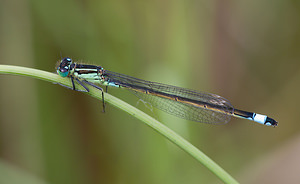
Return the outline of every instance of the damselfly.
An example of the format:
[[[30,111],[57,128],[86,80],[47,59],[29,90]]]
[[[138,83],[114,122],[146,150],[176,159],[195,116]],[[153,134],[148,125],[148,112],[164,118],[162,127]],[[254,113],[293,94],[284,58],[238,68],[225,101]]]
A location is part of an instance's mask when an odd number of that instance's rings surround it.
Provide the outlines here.
[[[72,90],[76,90],[74,80],[75,79],[88,93],[89,91],[87,84],[102,91],[103,106],[104,104],[104,96],[103,89],[99,86],[95,84],[103,85],[107,87],[109,86],[129,89],[141,99],[155,107],[175,116],[185,119],[198,122],[217,124],[223,124],[228,122],[232,116],[251,120],[264,125],[277,127],[277,121],[265,115],[245,111],[233,108],[229,101],[218,95],[202,92],[192,90],[165,84],[138,79],[130,76],[106,70],[99,66],[74,63],[69,57],[64,58],[58,63],[57,72],[61,77],[70,77],[73,86]]]

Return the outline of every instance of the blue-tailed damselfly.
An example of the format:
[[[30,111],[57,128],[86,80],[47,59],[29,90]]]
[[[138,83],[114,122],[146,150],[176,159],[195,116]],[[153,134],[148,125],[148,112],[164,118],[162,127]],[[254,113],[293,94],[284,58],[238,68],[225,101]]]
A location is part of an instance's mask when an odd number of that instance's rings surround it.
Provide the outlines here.
[[[103,107],[104,108],[104,96],[103,89],[95,84],[100,84],[105,86],[109,86],[129,89],[141,99],[149,103],[153,106],[175,116],[185,119],[198,122],[217,124],[223,124],[228,122],[232,116],[251,120],[264,125],[277,127],[278,122],[268,116],[233,108],[229,101],[218,95],[202,92],[192,90],[165,84],[138,79],[130,76],[106,70],[99,66],[74,63],[69,57],[64,58],[58,63],[57,72],[61,77],[70,77],[73,86],[72,90],[76,90],[74,82],[74,78],[88,93],[89,90],[85,83],[102,91]]]

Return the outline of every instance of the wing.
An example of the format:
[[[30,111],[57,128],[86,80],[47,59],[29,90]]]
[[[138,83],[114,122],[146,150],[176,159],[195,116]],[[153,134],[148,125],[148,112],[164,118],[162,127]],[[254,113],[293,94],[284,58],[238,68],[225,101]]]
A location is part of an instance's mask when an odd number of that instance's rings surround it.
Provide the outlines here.
[[[196,91],[165,84],[138,79],[133,77],[118,73],[105,70],[104,75],[108,81],[114,83],[130,90],[138,97],[143,100],[150,103],[154,107],[181,118],[193,121],[205,123],[220,124],[224,124],[229,121],[234,110],[232,106],[229,101],[222,97],[217,95],[203,92]],[[208,109],[203,107],[186,103],[169,98],[147,94],[147,92],[158,92],[161,94],[166,94],[166,96],[178,97],[201,103],[211,104],[219,108],[216,110]]]

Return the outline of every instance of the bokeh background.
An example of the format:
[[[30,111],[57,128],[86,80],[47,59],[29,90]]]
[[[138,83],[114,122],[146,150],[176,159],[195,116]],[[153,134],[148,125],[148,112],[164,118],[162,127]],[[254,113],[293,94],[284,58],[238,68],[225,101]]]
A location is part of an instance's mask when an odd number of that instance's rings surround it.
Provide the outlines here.
[[[300,95],[300,1],[286,0],[216,1],[144,1],[48,0],[0,0],[0,63],[29,67],[55,72],[55,64],[62,57],[68,56],[76,61],[103,66],[106,69],[140,78],[218,94],[230,100],[235,107],[268,115],[279,122],[279,127],[273,128],[259,125],[246,120],[236,119],[225,125],[211,125],[185,121],[156,110],[152,112],[141,103],[137,105],[138,99],[126,90],[108,88],[109,92],[153,116],[180,134],[205,153],[239,181],[243,183],[300,183],[300,114],[299,109]],[[131,116],[108,104],[105,113],[101,112],[101,102],[79,92],[73,91],[51,83],[26,77],[7,75],[0,75],[0,183],[53,183],[57,184],[106,183],[142,183],[147,184],[160,183],[185,184],[222,182],[206,168],[156,132]]]

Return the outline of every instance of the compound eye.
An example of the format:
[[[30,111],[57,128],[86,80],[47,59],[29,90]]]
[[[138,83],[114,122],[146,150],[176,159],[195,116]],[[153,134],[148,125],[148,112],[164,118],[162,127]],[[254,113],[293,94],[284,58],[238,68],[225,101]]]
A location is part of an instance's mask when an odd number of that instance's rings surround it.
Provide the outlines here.
[[[66,66],[62,68],[59,68],[59,70],[61,73],[65,73],[69,71],[69,67],[67,66]]]
[[[70,67],[66,66],[62,68],[60,67],[57,69],[57,73],[62,77],[67,77],[69,73],[69,68]]]
[[[68,57],[66,57],[62,59],[61,63],[71,63],[72,61],[72,59]]]
[[[60,62],[58,69],[57,67],[57,72],[60,76],[65,77],[67,77],[69,74],[70,66],[72,62],[71,58],[65,57],[67,58],[63,58],[61,61],[61,64]]]

